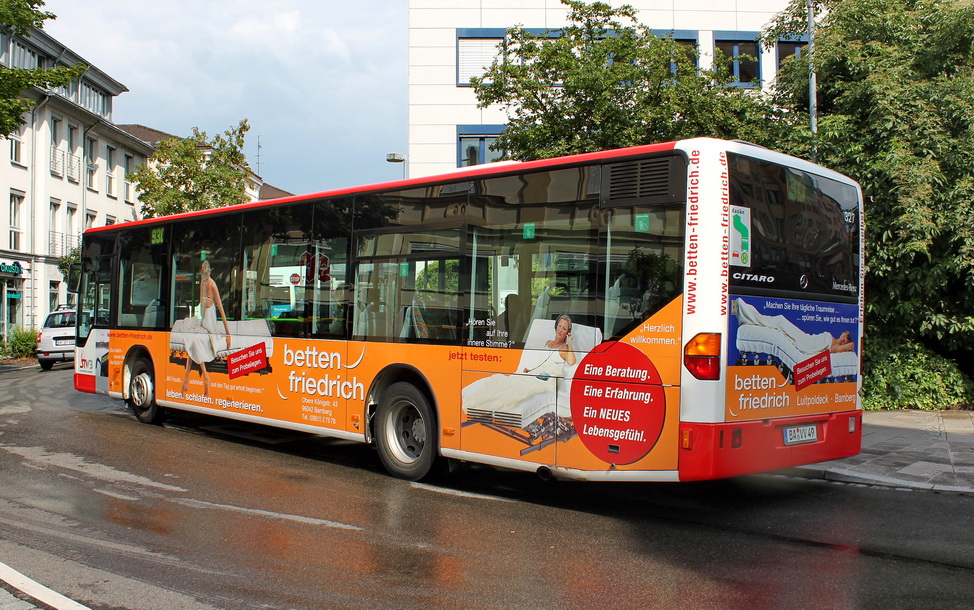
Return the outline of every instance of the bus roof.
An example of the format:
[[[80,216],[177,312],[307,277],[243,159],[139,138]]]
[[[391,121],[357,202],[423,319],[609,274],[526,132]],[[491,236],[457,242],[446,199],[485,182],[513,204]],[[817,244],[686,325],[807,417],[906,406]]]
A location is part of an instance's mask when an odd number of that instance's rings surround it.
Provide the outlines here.
[[[675,141],[521,162],[513,161],[489,163],[459,169],[441,174],[323,191],[202,210],[187,212],[88,229],[84,233],[120,230],[130,227],[170,222],[217,214],[234,213],[251,209],[325,198],[335,198],[349,195],[415,187],[437,183],[459,182],[470,179],[498,176],[541,170],[555,166],[585,165],[607,160],[635,157],[680,149],[691,143],[720,143],[731,148],[739,149],[743,146],[753,148],[758,156],[788,156],[755,145],[740,141],[726,141],[710,138],[696,138],[691,140]]]

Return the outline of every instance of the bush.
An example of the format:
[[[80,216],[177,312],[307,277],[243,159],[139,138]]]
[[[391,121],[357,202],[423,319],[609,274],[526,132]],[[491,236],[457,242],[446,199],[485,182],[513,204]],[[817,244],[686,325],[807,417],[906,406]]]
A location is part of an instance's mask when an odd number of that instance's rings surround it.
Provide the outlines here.
[[[9,334],[5,350],[4,351],[6,356],[14,358],[31,358],[36,357],[36,352],[38,333],[37,329],[22,329],[18,327],[14,327]]]
[[[863,407],[870,410],[887,409],[917,409],[934,410],[948,408],[970,408],[974,403],[974,382],[960,370],[955,362],[936,353],[919,343],[909,339],[882,338],[865,341],[864,361]]]

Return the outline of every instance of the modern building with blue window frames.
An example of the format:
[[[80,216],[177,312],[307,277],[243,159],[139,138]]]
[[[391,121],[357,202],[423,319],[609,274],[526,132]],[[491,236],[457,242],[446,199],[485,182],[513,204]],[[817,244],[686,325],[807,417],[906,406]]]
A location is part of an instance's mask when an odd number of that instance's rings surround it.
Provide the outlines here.
[[[563,26],[568,9],[557,0],[409,0],[409,120],[408,169],[410,177],[430,175],[499,159],[503,154],[489,147],[508,120],[502,108],[478,108],[469,78],[480,75],[493,59],[508,27],[520,24],[537,33]],[[773,48],[765,49],[755,39],[775,14],[787,7],[787,0],[738,0],[732,4],[706,0],[686,0],[677,4],[669,0],[610,0],[610,5],[630,4],[639,11],[639,21],[651,27],[657,35],[667,35],[686,44],[695,44],[700,54],[700,68],[711,68],[716,57],[722,57],[737,86],[756,89],[772,80],[782,60],[789,55],[802,54],[803,41],[785,41]]]

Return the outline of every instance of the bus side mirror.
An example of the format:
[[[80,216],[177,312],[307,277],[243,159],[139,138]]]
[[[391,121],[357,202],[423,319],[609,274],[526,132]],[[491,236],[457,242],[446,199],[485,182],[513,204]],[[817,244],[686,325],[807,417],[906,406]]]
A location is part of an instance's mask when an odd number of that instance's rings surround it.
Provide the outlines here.
[[[73,294],[77,294],[80,286],[81,272],[82,270],[81,263],[72,263],[69,268],[67,292]]]

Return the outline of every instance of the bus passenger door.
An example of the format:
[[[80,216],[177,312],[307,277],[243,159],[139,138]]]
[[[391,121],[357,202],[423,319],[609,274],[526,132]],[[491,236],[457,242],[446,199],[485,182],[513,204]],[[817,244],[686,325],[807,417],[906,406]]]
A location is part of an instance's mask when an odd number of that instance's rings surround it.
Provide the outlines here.
[[[112,267],[115,242],[114,238],[108,240],[95,237],[86,237],[83,248],[79,292],[79,309],[77,315],[77,323],[75,355],[75,386],[77,390],[107,394],[109,386],[108,349],[112,278]]]

